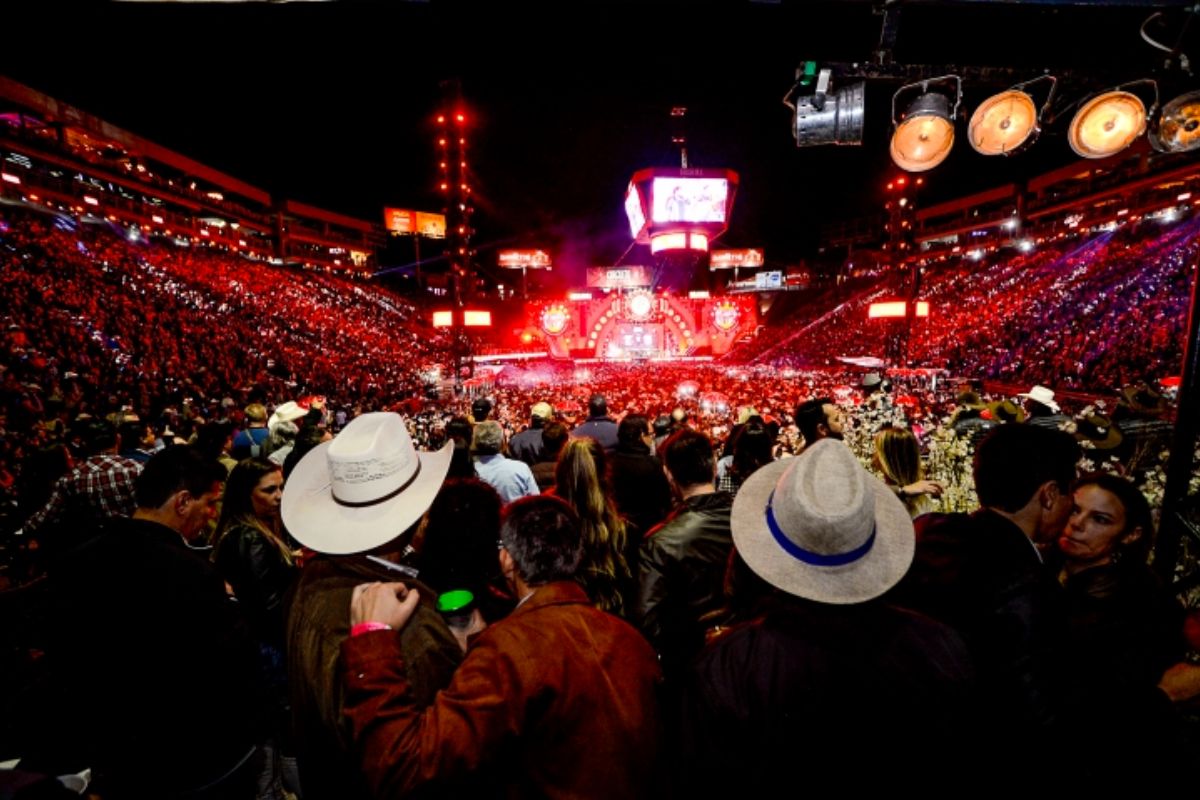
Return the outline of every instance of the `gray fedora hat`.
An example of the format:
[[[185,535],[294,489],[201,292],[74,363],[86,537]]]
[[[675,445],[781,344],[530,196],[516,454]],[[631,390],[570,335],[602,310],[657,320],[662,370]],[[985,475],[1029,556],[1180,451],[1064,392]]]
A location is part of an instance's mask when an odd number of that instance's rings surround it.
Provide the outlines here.
[[[915,546],[914,530],[907,509],[887,486],[864,470],[843,442],[824,438],[806,449],[801,455],[769,464],[755,472],[741,487],[735,499],[731,519],[732,534],[738,552],[752,570],[770,584],[790,594],[828,604],[854,604],[881,596],[902,578],[912,562]]]

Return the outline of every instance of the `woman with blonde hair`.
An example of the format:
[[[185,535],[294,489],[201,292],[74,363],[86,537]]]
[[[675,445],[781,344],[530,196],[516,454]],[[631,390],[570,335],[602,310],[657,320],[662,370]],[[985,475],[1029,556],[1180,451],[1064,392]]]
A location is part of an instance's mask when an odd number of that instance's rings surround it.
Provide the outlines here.
[[[911,516],[916,517],[933,509],[930,497],[939,497],[945,489],[940,482],[924,479],[919,445],[913,433],[907,429],[889,426],[881,429],[874,437],[874,451],[873,464],[876,470],[904,503]]]
[[[607,480],[605,455],[601,445],[589,438],[571,439],[564,448],[558,461],[554,494],[571,505],[580,518],[585,548],[584,558],[576,576],[597,608],[619,615],[625,615],[625,598],[631,590],[632,577],[624,552],[626,544],[626,526],[616,509]]]

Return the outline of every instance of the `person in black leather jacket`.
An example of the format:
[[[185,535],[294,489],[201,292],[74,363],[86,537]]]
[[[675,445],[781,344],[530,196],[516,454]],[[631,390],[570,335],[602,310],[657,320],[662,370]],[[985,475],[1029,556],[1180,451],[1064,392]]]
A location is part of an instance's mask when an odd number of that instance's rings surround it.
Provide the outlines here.
[[[262,457],[244,459],[232,470],[226,483],[221,513],[214,538],[213,560],[218,572],[231,588],[258,643],[263,670],[275,713],[275,740],[265,748],[267,763],[260,778],[260,797],[282,797],[279,780],[298,787],[294,758],[289,757],[292,750],[286,736],[290,714],[284,653],[284,599],[300,574],[294,554],[288,544],[279,515],[284,482],[282,467]],[[279,746],[281,754],[276,762],[275,746]]]
[[[1072,437],[1059,431],[1013,423],[997,427],[982,440],[975,454],[974,478],[982,509],[971,515],[926,515],[917,522],[915,557],[910,571],[887,598],[889,602],[917,610],[954,627],[965,640],[976,666],[982,697],[980,754],[992,764],[1004,764],[1004,779],[1020,786],[1040,764],[1035,756],[1049,751],[1062,724],[1065,700],[1062,645],[1066,622],[1063,593],[1042,554],[1061,533],[1071,511],[1070,487],[1081,452]]]
[[[663,524],[651,530],[641,545],[637,601],[634,611],[635,620],[660,655],[667,680],[679,675],[705,644],[705,617],[725,607],[724,578],[732,547],[730,517],[733,495],[714,490],[715,457],[711,441],[702,434],[685,428],[666,440],[661,449],[667,476],[683,500]]]
[[[653,435],[648,418],[639,414],[629,414],[619,423],[617,451],[609,460],[612,487],[617,508],[631,525],[630,552],[626,554],[630,567],[635,569],[640,542],[653,527],[665,519],[671,508],[671,491],[659,459],[651,453],[650,445]]]
[[[244,460],[233,469],[226,484],[221,513],[214,539],[213,560],[222,578],[228,582],[256,636],[260,641],[281,648],[283,637],[283,598],[298,574],[295,558],[282,533],[279,510],[284,482],[281,467],[265,458],[258,457]]]
[[[1079,786],[1103,786],[1115,781],[1146,783],[1144,764],[1155,762],[1154,780],[1166,789],[1184,779],[1183,771],[1196,761],[1195,744],[1188,741],[1185,724],[1159,685],[1165,672],[1183,660],[1187,645],[1184,635],[1184,608],[1146,563],[1155,534],[1149,502],[1133,482],[1114,475],[1097,473],[1082,478],[1074,485],[1072,514],[1057,543],[1063,557],[1063,582],[1067,605],[1070,707],[1067,734],[1061,738],[1073,778]],[[1092,744],[1097,740],[1122,741],[1122,758],[1115,762],[1090,757]]]

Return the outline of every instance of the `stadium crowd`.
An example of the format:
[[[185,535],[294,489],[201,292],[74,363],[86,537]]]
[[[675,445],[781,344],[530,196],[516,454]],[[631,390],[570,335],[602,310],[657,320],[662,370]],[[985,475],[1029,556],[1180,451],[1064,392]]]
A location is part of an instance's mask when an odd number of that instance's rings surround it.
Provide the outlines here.
[[[37,619],[4,654],[21,690],[5,698],[0,756],[22,756],[25,775],[90,769],[99,797],[711,796],[776,789],[806,753],[816,787],[838,786],[853,769],[865,786],[927,783],[923,762],[958,787],[985,774],[999,786],[1174,786],[1196,757],[1197,732],[1185,715],[1200,686],[1186,653],[1200,646],[1180,604],[1145,565],[1155,527],[1129,443],[1160,445],[1172,410],[1159,382],[1174,357],[1197,222],[1182,223],[1143,243],[1110,236],[1055,246],[991,267],[988,280],[949,271],[929,276],[925,291],[961,311],[930,319],[912,345],[926,369],[867,373],[834,363],[845,341],[871,342],[861,296],[816,319],[794,345],[808,353],[769,365],[570,365],[536,361],[507,367],[466,397],[430,400],[423,368],[448,362],[450,348],[408,300],[326,274],[289,272],[227,254],[122,238],[116,230],[5,210],[0,218],[0,278],[6,298],[0,466],[9,590],[37,598]],[[947,373],[1020,381],[1024,392],[946,378]],[[956,482],[971,485],[972,507],[947,506]],[[1121,742],[1126,758],[1096,759],[1095,742]],[[938,473],[939,448],[954,450],[957,475]],[[1083,455],[1110,474],[1079,475]],[[1048,776],[1040,756],[1061,753],[1060,768]]]
[[[930,303],[930,316],[914,320],[906,354],[896,352],[903,321],[867,319],[868,304],[903,297],[894,280],[871,285],[815,319],[776,320],[778,328],[791,331],[785,346],[768,349],[763,358],[773,363],[800,367],[836,365],[839,357],[883,356],[916,365],[950,369],[955,374],[1007,382],[1039,384],[1098,393],[1116,391],[1126,385],[1163,376],[1180,362],[1192,268],[1198,247],[1196,218],[1169,226],[1150,220],[1141,224],[1153,230],[1111,232],[1044,243],[1029,253],[1014,253],[987,263],[968,259],[926,267],[919,298]]]

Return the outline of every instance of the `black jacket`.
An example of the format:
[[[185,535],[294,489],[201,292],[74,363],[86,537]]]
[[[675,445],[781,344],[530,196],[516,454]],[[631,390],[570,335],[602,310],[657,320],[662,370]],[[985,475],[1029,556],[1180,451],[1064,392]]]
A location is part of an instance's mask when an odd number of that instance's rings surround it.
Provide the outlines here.
[[[655,526],[665,519],[671,508],[671,491],[661,464],[655,456],[651,455],[648,447],[640,443],[620,443],[610,461],[611,484],[617,509],[635,527],[636,539],[632,536],[635,557],[641,538]]]
[[[1199,758],[1182,719],[1158,685],[1165,669],[1184,659],[1183,608],[1149,567],[1131,561],[1094,567],[1068,577],[1065,584],[1068,615],[1067,649],[1070,698],[1067,735],[1061,737],[1065,757],[1075,764],[1079,785],[1100,788],[1115,781],[1146,785],[1148,779],[1167,788],[1187,779],[1183,772]],[[1116,759],[1093,758],[1096,741],[1122,741],[1121,756]]]
[[[999,747],[1028,751],[1031,738],[1046,736],[1061,717],[1063,702],[1062,646],[1065,629],[1065,608],[1061,589],[1026,535],[1013,523],[992,511],[982,510],[972,515],[926,515],[917,522],[917,545],[912,568],[888,597],[891,602],[915,609],[954,627],[966,642],[978,672],[984,712],[990,723],[987,727]]]
[[[680,505],[666,522],[651,531],[642,542],[638,578],[638,598],[634,611],[635,619],[661,656],[665,673],[670,677],[678,674],[702,648],[705,640],[705,617],[725,608],[724,579],[732,547],[730,520],[733,496],[723,491],[690,497]]]
[[[155,522],[120,518],[106,523],[106,531],[67,557],[53,578],[55,606],[52,658],[63,699],[75,707],[65,730],[80,737],[106,795],[164,797],[212,782],[233,768],[259,738],[264,717],[258,650],[217,572],[204,556],[189,549],[176,531]]]
[[[215,563],[220,576],[230,584],[247,620],[258,640],[282,650],[284,637],[284,600],[299,574],[299,569],[287,562],[279,551],[260,531],[249,525],[237,524],[228,529],[216,547]]]
[[[950,628],[922,615],[873,601],[845,606],[824,605],[777,593],[761,618],[738,627],[706,648],[689,674],[683,703],[681,797],[764,797],[777,794],[780,786],[803,784],[809,790],[845,789],[847,779],[861,787],[885,787],[889,792],[909,784],[927,790],[931,772],[913,766],[922,763],[935,769],[940,782],[966,773],[961,751],[972,741],[965,724],[969,719],[973,675],[964,643]]]

